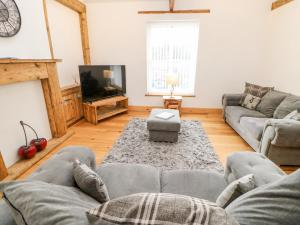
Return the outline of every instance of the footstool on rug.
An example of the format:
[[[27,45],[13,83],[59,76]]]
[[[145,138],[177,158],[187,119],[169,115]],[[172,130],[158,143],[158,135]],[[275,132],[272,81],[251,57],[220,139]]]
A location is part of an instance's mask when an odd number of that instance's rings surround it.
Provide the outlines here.
[[[180,130],[181,124],[180,116],[178,110],[164,109],[153,109],[148,119],[147,120],[147,128],[149,131],[149,137],[150,141],[165,142],[177,142],[178,140],[178,134]],[[175,115],[167,120],[158,118],[155,116],[164,112],[169,112],[173,114]]]

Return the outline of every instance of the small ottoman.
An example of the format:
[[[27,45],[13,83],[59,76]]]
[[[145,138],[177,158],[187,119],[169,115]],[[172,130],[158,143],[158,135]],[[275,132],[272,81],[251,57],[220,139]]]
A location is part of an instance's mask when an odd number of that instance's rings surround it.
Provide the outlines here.
[[[177,142],[178,140],[178,134],[180,130],[181,124],[180,116],[178,110],[166,109],[153,109],[148,119],[147,120],[147,128],[149,131],[149,138],[151,141],[164,142]],[[173,114],[174,114],[174,116],[167,120],[158,118],[155,116],[163,112],[169,112]]]

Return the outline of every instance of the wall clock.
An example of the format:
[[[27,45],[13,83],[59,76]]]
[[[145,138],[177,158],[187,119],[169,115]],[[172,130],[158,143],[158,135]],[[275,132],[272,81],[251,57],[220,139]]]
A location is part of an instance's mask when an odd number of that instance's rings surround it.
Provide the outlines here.
[[[21,16],[18,8],[14,0],[0,0],[0,37],[11,37],[15,35],[19,32],[21,25]]]

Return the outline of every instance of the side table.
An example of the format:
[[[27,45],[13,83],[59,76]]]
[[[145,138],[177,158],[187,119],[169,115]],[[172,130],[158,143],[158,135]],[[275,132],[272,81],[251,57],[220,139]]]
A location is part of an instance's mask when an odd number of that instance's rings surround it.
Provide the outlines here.
[[[164,106],[165,109],[172,109],[179,110],[179,112],[181,112],[182,102],[182,98],[183,100],[182,96],[163,96]]]

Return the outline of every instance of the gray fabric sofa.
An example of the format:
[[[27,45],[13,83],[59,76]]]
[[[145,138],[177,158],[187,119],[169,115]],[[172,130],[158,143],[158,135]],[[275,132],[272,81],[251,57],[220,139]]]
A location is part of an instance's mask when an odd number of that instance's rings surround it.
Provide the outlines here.
[[[244,94],[225,94],[222,99],[224,118],[227,123],[257,152],[266,156],[278,165],[283,165],[300,166],[300,122],[295,120],[280,119],[272,117],[269,117],[257,110],[251,110],[240,106],[240,102]],[[285,94],[298,101],[292,106],[299,110],[300,97]],[[288,114],[289,110],[293,110],[287,108],[285,114]],[[281,94],[283,92],[277,92]]]
[[[220,174],[212,172],[197,170],[179,170],[165,171],[146,165],[118,164],[106,164],[95,167],[95,157],[92,151],[83,147],[69,147],[62,150],[47,161],[34,173],[28,178],[32,180],[41,180],[45,182],[68,186],[75,186],[74,179],[72,175],[73,163],[77,158],[95,170],[102,178],[108,189],[111,199],[132,194],[143,192],[160,193],[160,192],[167,193],[181,194],[204,199],[215,201],[219,195],[229,183],[246,175],[252,173],[255,177],[258,186],[262,186],[271,182],[278,180],[286,175],[282,170],[264,156],[260,154],[248,152],[235,153],[228,158],[228,162],[225,170],[225,174]],[[0,200],[0,225],[16,225],[4,200]]]

